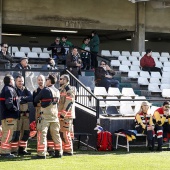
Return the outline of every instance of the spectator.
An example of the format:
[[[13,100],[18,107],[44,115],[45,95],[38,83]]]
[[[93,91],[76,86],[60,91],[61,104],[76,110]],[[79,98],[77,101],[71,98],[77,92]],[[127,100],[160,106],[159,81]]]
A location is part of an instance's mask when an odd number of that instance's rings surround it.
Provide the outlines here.
[[[154,127],[152,115],[148,113],[149,107],[149,103],[147,102],[142,102],[140,110],[138,111],[135,117],[135,121],[136,125],[135,127],[138,133],[146,134],[147,135],[148,145],[150,151],[154,151]]]
[[[11,68],[11,64],[13,60],[9,52],[8,51],[8,44],[7,43],[3,43],[1,44],[0,59],[0,65],[2,62],[3,66],[1,67],[9,69]]]
[[[69,53],[70,47],[73,47],[73,44],[69,41],[67,40],[67,36],[65,35],[66,36],[62,36],[61,44],[62,44],[65,49],[65,56]]]
[[[80,56],[78,52],[78,49],[77,48],[73,48],[72,53],[70,53],[70,56],[69,54],[66,60],[66,64],[69,71],[77,78],[78,78],[78,75],[81,75],[81,66],[82,62]],[[71,77],[71,85],[75,85],[77,84],[73,83],[73,79]]]
[[[43,66],[42,67],[43,70],[55,70],[59,69],[55,66],[55,62],[53,58],[50,58],[46,61],[49,63]]]
[[[163,139],[164,139],[165,143],[168,139],[167,134],[170,133],[170,117],[169,113],[170,103],[167,101],[166,101],[162,104],[164,105],[156,110],[155,111],[153,115],[153,119],[155,124],[155,129],[157,136],[158,146],[157,151],[162,151]]]
[[[141,66],[143,71],[148,71],[151,75],[151,72],[160,72],[161,76],[162,74],[162,72],[160,68],[156,67],[155,66],[155,62],[153,58],[152,57],[152,50],[151,49],[147,49],[146,52],[146,54],[141,58],[140,62],[140,66]]]
[[[83,49],[85,49],[83,50],[81,52],[81,57],[83,64],[82,70],[86,70],[84,69],[89,70],[90,68],[90,53],[88,52],[86,52],[91,50],[90,49],[90,48],[88,44],[89,43],[89,39],[87,38],[86,37],[83,41],[83,43],[81,47]],[[85,50],[86,50],[85,52],[84,50]]]
[[[55,40],[55,42],[50,45],[51,46],[47,48],[48,51],[52,50],[52,57],[55,61],[57,63],[59,59],[63,60],[63,56],[65,55],[65,49],[61,43],[60,44],[60,39],[58,36]]]
[[[97,31],[92,31],[92,37],[90,41],[90,45],[91,57],[91,65],[92,69],[99,67],[98,66],[97,55],[99,51],[99,47],[100,41],[98,36],[96,32]]]
[[[95,77],[97,84],[98,84],[104,87],[108,90],[109,87],[113,86],[114,87],[118,87],[119,89],[119,81],[114,79],[113,77],[115,73],[114,70],[113,70],[107,65],[105,61],[102,60],[100,63],[100,67],[96,68],[95,73]]]

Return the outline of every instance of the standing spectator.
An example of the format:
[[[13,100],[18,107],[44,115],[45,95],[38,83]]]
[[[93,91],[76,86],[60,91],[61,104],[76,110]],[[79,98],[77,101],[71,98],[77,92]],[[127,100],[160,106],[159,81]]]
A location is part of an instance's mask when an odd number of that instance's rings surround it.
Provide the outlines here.
[[[8,75],[4,77],[4,86],[1,92],[1,116],[2,130],[1,149],[1,157],[13,158],[16,155],[11,154],[12,148],[17,148],[18,146],[17,142],[19,138],[19,134],[17,132],[17,124],[19,117],[19,99],[17,95],[16,91],[14,87],[14,78],[10,75]]]
[[[152,57],[152,50],[151,49],[147,49],[146,52],[146,54],[141,58],[140,62],[140,66],[141,66],[143,71],[148,71],[151,75],[151,72],[160,72],[161,76],[162,74],[162,72],[160,68],[154,66],[156,65],[154,59]]]
[[[46,49],[49,51],[51,50],[52,52],[52,57],[55,61],[57,65],[59,59],[63,60],[63,56],[65,55],[65,49],[61,43],[60,42],[60,38],[58,37],[56,37],[55,42],[50,45],[51,46]]]
[[[91,57],[91,65],[92,69],[99,67],[98,66],[97,55],[99,51],[99,47],[100,41],[98,36],[96,32],[97,31],[92,31],[92,37],[90,41],[90,45]]]
[[[169,112],[170,104],[167,100],[166,102],[164,102],[162,107],[158,108],[154,113],[153,118],[155,125],[155,130],[157,134],[158,146],[157,151],[162,151],[163,139],[165,140],[163,141],[167,141],[168,139],[167,134],[170,133],[170,117]]]
[[[155,139],[154,134],[155,136],[154,132],[154,128],[153,119],[152,115],[148,113],[149,107],[149,103],[147,102],[142,102],[140,110],[138,111],[135,117],[135,122],[136,124],[135,129],[136,129],[138,133],[146,134],[147,135],[148,145],[150,151],[154,151],[154,144],[155,140],[153,139]]]
[[[84,69],[89,70],[90,68],[90,52],[86,52],[91,50],[90,49],[88,42],[89,44],[89,39],[87,38],[86,37],[83,41],[83,43],[81,47],[83,49],[85,49],[81,51],[81,57],[83,64],[82,70],[86,70]],[[84,51],[85,50],[87,51]]]
[[[67,58],[66,63],[68,69],[77,79],[79,74],[80,76],[81,74],[81,67],[82,63],[81,58],[78,52],[78,49],[77,48],[73,48],[72,53],[69,54]],[[76,87],[76,85],[72,79],[71,80],[71,85],[75,85]]]
[[[53,74],[49,74],[47,78],[46,79],[46,87],[41,90],[39,94],[35,97],[34,101],[35,103],[39,103],[41,100],[41,115],[39,119],[39,123],[37,125],[38,134],[37,147],[37,156],[31,157],[34,159],[44,159],[46,158],[47,146],[47,134],[49,128],[52,138],[54,142],[54,145],[55,155],[52,157],[57,158],[61,158],[62,156],[62,144],[59,132],[60,128],[60,125],[58,117],[58,109],[57,105],[59,101],[60,95],[59,90],[54,87],[54,83],[55,84],[57,80],[55,76]]]
[[[102,60],[100,63],[100,67],[96,68],[95,73],[95,75],[96,83],[99,84],[99,85],[104,87],[108,90],[109,87],[113,86],[114,87],[118,87],[119,89],[119,81],[114,79],[113,77],[115,73],[114,70],[113,70],[107,65],[105,61]]]
[[[0,64],[3,64],[3,66],[1,67],[9,69],[11,68],[11,64],[13,61],[13,60],[9,52],[8,51],[8,44],[7,43],[3,43],[1,44],[0,59]]]
[[[30,91],[24,85],[24,80],[23,76],[17,76],[15,80],[16,86],[16,91],[18,95],[20,98],[20,119],[18,123],[18,129],[20,133],[19,146],[18,154],[21,155],[29,155],[32,153],[27,152],[27,144],[29,137],[30,130],[29,129],[29,114],[30,112],[28,108],[28,102],[32,102],[32,95]]]
[[[42,70],[58,70],[58,69],[55,64],[55,62],[53,58],[49,58],[47,62],[49,63],[47,64],[43,66],[42,65]]]
[[[73,154],[73,145],[71,137],[71,133],[73,132],[73,119],[75,119],[75,113],[73,108],[74,106],[75,101],[75,97],[74,93],[69,84],[69,81],[70,79],[68,75],[65,74],[60,77],[60,89],[59,87],[60,95],[60,100],[58,108],[59,112],[60,124],[60,133],[63,144],[63,155],[66,156],[72,156]]]

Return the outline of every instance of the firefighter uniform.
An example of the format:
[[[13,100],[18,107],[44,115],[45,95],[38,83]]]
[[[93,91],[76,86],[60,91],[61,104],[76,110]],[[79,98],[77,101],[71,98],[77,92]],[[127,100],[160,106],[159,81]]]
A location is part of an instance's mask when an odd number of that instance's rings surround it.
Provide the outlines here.
[[[163,107],[158,108],[156,111],[155,111],[153,116],[155,125],[155,129],[157,136],[158,143],[158,147],[162,147],[163,142],[163,138],[166,139],[167,139],[167,133],[169,133],[170,131],[170,116],[168,116],[164,115],[164,112]]]
[[[73,119],[75,118],[75,114],[74,107],[75,97],[74,93],[69,84],[64,84],[59,88],[60,92],[60,100],[58,110],[59,108],[60,126],[60,133],[62,141],[63,153],[67,153],[71,155],[73,154],[73,145],[71,137],[71,135],[73,132]]]
[[[138,133],[142,133],[147,135],[148,145],[148,146],[150,150],[154,150],[154,145],[155,141],[154,138],[155,140],[154,125],[152,115],[143,113],[144,112],[140,112],[142,113],[136,114],[135,120],[136,126],[135,124],[135,129],[136,129]]]
[[[16,91],[14,87],[10,85],[5,85],[2,90],[1,93],[1,117],[2,130],[1,149],[1,156],[10,156],[10,154],[12,150],[12,148],[17,149],[18,147],[19,134],[17,130],[17,124],[19,117],[19,100]]]
[[[41,116],[37,125],[37,129],[38,133],[37,138],[38,136],[37,145],[37,153],[39,157],[43,157],[46,158],[47,146],[47,133],[49,128],[54,144],[55,156],[53,156],[57,158],[61,157],[62,153],[62,145],[59,131],[60,127],[58,116],[58,111],[57,104],[60,97],[60,95],[58,89],[55,88],[54,85],[52,85],[47,87],[46,87],[40,91],[40,93],[35,97],[34,102],[38,102],[37,103],[41,100]]]
[[[21,100],[20,103],[20,120],[18,122],[18,131],[20,132],[20,136],[19,143],[18,142],[19,149],[18,153],[21,154],[25,154],[23,153],[27,154],[26,150],[30,132],[29,123],[30,125],[29,119],[29,115],[28,102],[32,102],[32,95],[30,91],[29,91],[24,85],[21,89],[17,88],[16,89],[18,96],[22,98],[19,99]]]

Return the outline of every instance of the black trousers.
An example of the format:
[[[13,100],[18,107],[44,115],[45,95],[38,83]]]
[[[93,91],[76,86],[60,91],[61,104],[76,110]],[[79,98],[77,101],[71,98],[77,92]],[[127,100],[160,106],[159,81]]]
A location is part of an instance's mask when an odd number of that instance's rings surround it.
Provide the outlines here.
[[[148,71],[151,75],[151,72],[160,72],[161,76],[162,74],[162,72],[160,68],[156,67],[143,67],[142,70],[144,71]]]
[[[91,55],[91,68],[97,68],[98,66],[97,56],[97,52],[92,52]]]

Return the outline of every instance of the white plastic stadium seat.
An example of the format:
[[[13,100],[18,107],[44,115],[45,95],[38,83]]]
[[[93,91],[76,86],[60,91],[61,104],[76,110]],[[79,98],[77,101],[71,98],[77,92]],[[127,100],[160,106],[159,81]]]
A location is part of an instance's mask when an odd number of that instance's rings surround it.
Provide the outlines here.
[[[163,67],[163,72],[170,72],[170,67]]]
[[[118,101],[106,101],[107,106],[120,106],[120,102]],[[115,100],[119,98],[115,97],[106,97],[106,99],[114,99]]]
[[[160,79],[155,77],[151,77],[150,80],[150,84],[155,84],[155,83],[159,85],[161,84]]]
[[[94,95],[99,96],[107,96],[108,94],[105,88],[106,87],[94,87]]]
[[[138,58],[135,56],[130,56],[129,59],[129,61],[138,61]]]
[[[119,60],[111,60],[111,66],[120,66],[121,64]]]
[[[157,57],[153,57],[153,58],[155,62],[159,62],[158,58]]]
[[[162,62],[158,61],[156,62],[154,63],[156,63],[156,67],[160,68],[164,67],[163,66]]]
[[[140,66],[140,61],[132,61],[132,65]]]
[[[139,52],[134,52],[133,50],[132,55],[133,56],[140,57],[141,56]]]
[[[16,57],[20,58],[25,57],[25,53],[24,52],[20,52],[18,51],[16,52],[15,53],[15,57]]]
[[[42,49],[39,47],[32,47],[32,52],[35,52],[39,54],[42,53]]]
[[[147,52],[142,52],[141,54],[142,58],[146,53]]]
[[[120,61],[126,61],[127,59],[127,57],[125,56],[119,56],[118,59]]]
[[[153,116],[154,113],[156,109],[160,108],[156,106],[151,106],[150,111],[151,115]]]
[[[12,54],[14,54],[14,53],[19,51],[18,47],[14,46],[12,46]],[[8,52],[11,53],[11,46],[8,47]]]
[[[160,56],[159,52],[152,52],[152,57],[156,57],[159,58]]]
[[[131,88],[122,88],[122,95],[124,96],[128,96],[133,97],[137,95],[135,94],[133,89]]]
[[[153,92],[161,92],[160,88],[159,88],[158,84],[149,84],[148,87],[148,91]]]
[[[162,92],[162,97],[166,98],[170,98],[170,89],[163,89]]]
[[[164,84],[170,84],[170,79],[165,77],[164,76],[161,80],[161,83]]]
[[[126,104],[122,104],[120,107],[120,111],[119,109],[121,115],[124,116],[135,116],[135,115],[134,111],[130,105]]]
[[[141,71],[140,73],[140,77],[150,78],[150,76],[149,72],[145,71]]]
[[[163,62],[164,67],[170,67],[170,62]]]
[[[134,102],[132,101],[128,101],[128,99],[133,99],[131,97],[127,96],[121,96],[121,99],[125,99],[125,101],[120,101],[121,106],[123,104],[127,104],[131,106],[135,106]]]
[[[40,58],[46,59],[50,58],[50,57],[49,53],[40,53],[39,59]]]
[[[135,65],[131,65],[130,69],[131,71],[135,71],[140,72],[141,71],[139,66]]]
[[[168,58],[166,57],[160,57],[159,61],[164,62],[168,62]]]
[[[169,72],[163,72],[162,74],[162,78],[169,78]]]
[[[127,60],[123,61],[122,60],[122,65],[124,65],[131,66],[131,62],[129,61],[125,61]]]
[[[144,101],[146,101],[146,97],[144,96],[135,96],[134,100],[135,99],[141,99],[141,101],[134,101],[135,105],[140,105],[141,107],[141,103]]]
[[[120,65],[119,67],[119,71],[124,72],[129,72],[130,71],[128,66],[126,65]]]
[[[122,96],[122,94],[119,89],[120,88],[113,87],[109,87],[108,91],[108,95],[111,96]]]
[[[38,58],[38,54],[35,52],[28,52],[27,57],[30,58]]]
[[[111,57],[111,54],[109,50],[101,50],[101,54],[102,56]]]
[[[47,53],[51,54],[51,50],[49,51],[48,52],[47,48],[43,48],[43,53]]]
[[[31,52],[30,48],[28,47],[21,47],[20,50],[20,52],[22,52],[26,53]]]
[[[128,73],[128,77],[131,78],[138,78],[139,76],[137,71],[129,71]]]
[[[151,77],[156,78],[162,78],[161,74],[159,73],[161,72],[151,72]]]
[[[130,52],[128,51],[122,51],[122,56],[127,56],[127,57],[131,56]]]
[[[169,58],[170,56],[168,52],[162,52],[161,55],[161,57],[165,57]]]
[[[119,57],[121,55],[119,51],[112,51],[111,55],[114,57]]]
[[[160,88],[161,90],[166,89],[170,89],[170,84],[161,84]]]
[[[144,77],[139,77],[138,80],[138,84],[141,85],[148,85],[149,83],[148,79]]]

